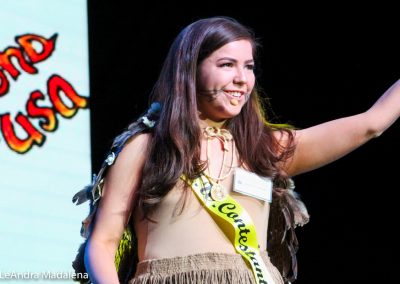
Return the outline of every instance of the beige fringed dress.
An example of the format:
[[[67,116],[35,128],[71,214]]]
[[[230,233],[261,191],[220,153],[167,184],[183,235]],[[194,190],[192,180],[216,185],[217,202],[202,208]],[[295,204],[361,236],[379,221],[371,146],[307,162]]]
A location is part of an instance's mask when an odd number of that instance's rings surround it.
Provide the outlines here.
[[[129,283],[134,284],[155,283],[237,283],[256,283],[251,269],[240,255],[236,253],[233,245],[192,192],[188,191],[186,198],[182,197],[183,182],[179,182],[166,196],[151,217],[157,223],[139,219],[140,212],[135,213],[135,229],[138,240],[138,253],[139,261],[135,276]],[[283,279],[279,272],[272,264],[266,251],[266,243],[270,203],[230,191],[231,196],[249,213],[257,230],[257,236],[262,257],[274,282],[269,284],[284,284]],[[232,177],[224,182],[225,188],[232,188]],[[180,211],[185,200],[185,205],[182,212]]]

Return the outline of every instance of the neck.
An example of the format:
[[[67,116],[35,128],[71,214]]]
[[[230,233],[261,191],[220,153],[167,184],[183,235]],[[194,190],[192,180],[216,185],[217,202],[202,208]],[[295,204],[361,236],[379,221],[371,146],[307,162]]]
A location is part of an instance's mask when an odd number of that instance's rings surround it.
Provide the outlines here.
[[[205,119],[199,118],[199,124],[202,129],[203,129],[210,126],[218,128],[223,128],[224,125],[227,120],[218,121],[214,121],[209,119]]]

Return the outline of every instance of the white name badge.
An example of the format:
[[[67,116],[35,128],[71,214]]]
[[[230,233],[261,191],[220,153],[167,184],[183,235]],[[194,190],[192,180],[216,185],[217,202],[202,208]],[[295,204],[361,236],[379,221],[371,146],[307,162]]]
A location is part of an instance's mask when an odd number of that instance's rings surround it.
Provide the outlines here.
[[[241,168],[236,168],[234,176],[234,182],[233,191],[246,195],[262,200],[267,201],[271,204],[272,198],[272,186],[273,188],[272,180],[269,178],[261,177],[254,173],[252,173]]]

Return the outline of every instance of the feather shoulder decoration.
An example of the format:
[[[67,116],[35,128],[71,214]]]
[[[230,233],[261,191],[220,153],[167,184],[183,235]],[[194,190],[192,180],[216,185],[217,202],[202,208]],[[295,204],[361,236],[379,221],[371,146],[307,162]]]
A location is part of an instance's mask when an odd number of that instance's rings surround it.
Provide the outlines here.
[[[75,260],[71,263],[76,272],[74,280],[82,283],[90,283],[90,280],[81,277],[87,272],[84,263],[84,251],[93,226],[94,220],[99,202],[101,200],[104,181],[105,176],[108,168],[114,164],[117,157],[128,140],[136,135],[141,133],[154,127],[160,115],[161,109],[161,105],[155,101],[151,106],[146,113],[134,122],[121,134],[114,139],[112,146],[101,166],[100,170],[97,175],[93,175],[92,183],[86,186],[72,197],[72,202],[78,205],[89,201],[89,215],[83,220],[81,228],[81,236],[86,240],[80,245]],[[136,239],[130,226],[128,225],[123,234],[116,254],[115,261],[120,280],[123,284],[127,280],[132,272],[132,261],[135,261],[133,254],[136,246]]]

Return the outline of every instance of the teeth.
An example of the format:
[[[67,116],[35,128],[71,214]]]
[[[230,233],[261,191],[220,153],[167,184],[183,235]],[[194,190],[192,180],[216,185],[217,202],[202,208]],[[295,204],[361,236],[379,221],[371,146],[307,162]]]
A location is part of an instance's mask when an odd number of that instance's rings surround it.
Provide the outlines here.
[[[241,96],[241,92],[227,92],[234,97],[240,98],[239,97]]]

